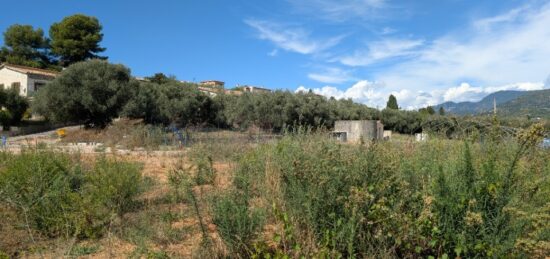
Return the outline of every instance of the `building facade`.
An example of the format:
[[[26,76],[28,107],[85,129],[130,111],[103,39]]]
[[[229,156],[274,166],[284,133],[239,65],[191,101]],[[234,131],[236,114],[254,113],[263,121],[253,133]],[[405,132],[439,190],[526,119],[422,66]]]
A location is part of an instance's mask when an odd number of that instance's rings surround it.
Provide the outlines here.
[[[242,86],[242,90],[243,92],[258,93],[271,93],[272,91],[272,90],[265,88],[255,86],[251,86],[245,85],[247,86]]]
[[[340,140],[344,142],[358,143],[362,141],[381,140],[384,138],[384,130],[383,125],[380,121],[372,120],[343,120],[339,121],[336,121],[333,133],[333,136]]]
[[[58,74],[57,72],[53,71],[21,66],[2,64],[0,67],[0,89],[15,89],[21,96],[32,97],[36,91],[45,86],[50,81],[54,79]]]
[[[216,80],[207,80],[199,83],[199,85],[206,87],[213,88],[218,88],[223,89],[225,85],[225,82]]]

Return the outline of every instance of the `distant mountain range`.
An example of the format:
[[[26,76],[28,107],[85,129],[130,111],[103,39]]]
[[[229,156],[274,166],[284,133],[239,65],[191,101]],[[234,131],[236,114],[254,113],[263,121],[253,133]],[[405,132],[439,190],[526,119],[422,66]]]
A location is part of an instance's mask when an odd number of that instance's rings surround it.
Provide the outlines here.
[[[447,113],[459,115],[470,115],[487,114],[493,112],[493,100],[496,101],[498,114],[506,116],[529,116],[533,118],[538,117],[550,119],[550,89],[545,90],[529,91],[500,91],[488,95],[478,102],[461,102],[457,103],[453,102],[447,102],[437,105],[434,107],[436,111],[442,106]]]

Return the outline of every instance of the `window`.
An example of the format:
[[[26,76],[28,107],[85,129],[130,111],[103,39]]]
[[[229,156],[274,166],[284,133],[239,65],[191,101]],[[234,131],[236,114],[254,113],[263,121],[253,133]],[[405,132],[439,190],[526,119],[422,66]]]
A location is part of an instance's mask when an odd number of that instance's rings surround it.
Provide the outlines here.
[[[45,83],[41,82],[35,82],[34,87],[34,91],[38,91],[39,89],[45,86]]]
[[[20,82],[14,82],[13,84],[12,82],[11,88],[15,90],[15,91],[19,93],[20,91],[20,84],[21,86]]]

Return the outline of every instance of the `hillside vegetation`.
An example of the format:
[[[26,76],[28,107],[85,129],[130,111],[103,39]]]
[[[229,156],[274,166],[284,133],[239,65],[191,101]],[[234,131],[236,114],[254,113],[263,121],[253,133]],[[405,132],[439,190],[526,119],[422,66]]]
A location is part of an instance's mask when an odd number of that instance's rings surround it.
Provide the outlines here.
[[[446,112],[453,114],[460,115],[467,115],[484,114],[489,113],[493,111],[493,101],[496,101],[497,106],[500,106],[502,104],[515,99],[527,93],[526,91],[499,91],[488,95],[481,100],[477,102],[446,102],[435,106],[434,109],[444,108]]]
[[[550,89],[545,90],[535,91],[529,91],[522,95],[499,106],[500,111],[504,116],[515,117],[521,117],[519,116],[534,118],[540,117],[541,118],[550,119]]]
[[[499,115],[511,118],[514,117],[538,118],[550,119],[550,89],[545,90],[529,91],[501,91],[494,93],[488,95],[479,102],[461,102],[457,103],[453,102],[448,102],[435,106],[435,109],[444,108],[446,112],[457,115],[478,115],[491,114],[493,111],[493,100],[495,100],[497,105],[497,110]]]

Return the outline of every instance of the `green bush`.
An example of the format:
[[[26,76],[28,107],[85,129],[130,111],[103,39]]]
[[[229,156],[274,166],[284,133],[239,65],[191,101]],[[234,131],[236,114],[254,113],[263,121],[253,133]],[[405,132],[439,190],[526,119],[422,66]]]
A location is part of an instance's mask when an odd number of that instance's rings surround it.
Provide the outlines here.
[[[29,104],[26,98],[19,95],[19,93],[12,89],[5,90],[0,88],[0,107],[4,108],[0,114],[0,123],[4,129],[8,129],[12,126],[20,123],[23,117],[29,106]]]
[[[99,159],[90,170],[68,155],[44,151],[34,151],[30,150],[18,155],[4,154],[1,159],[2,163],[0,170],[0,202],[9,206],[21,213],[24,223],[46,235],[53,237],[62,236],[99,237],[106,231],[105,226],[117,216],[129,211],[135,204],[135,198],[140,193],[143,180],[139,169],[135,164]]]
[[[244,196],[235,192],[230,192],[215,198],[213,206],[213,221],[217,226],[222,239],[233,254],[244,256],[250,256],[253,248],[253,241],[258,236],[259,232],[262,228],[264,221],[264,215],[259,209],[251,209],[248,199]]]
[[[224,241],[242,256],[253,246],[261,256],[324,257],[537,257],[548,253],[550,226],[546,221],[549,202],[543,198],[550,193],[549,165],[550,153],[535,147],[543,133],[539,125],[519,134],[517,139],[492,137],[482,142],[466,142],[434,139],[424,143],[406,143],[388,142],[365,145],[342,145],[321,135],[289,135],[278,142],[261,146],[242,156],[235,171],[234,182],[235,191],[214,201],[213,218]],[[251,211],[263,210],[268,212],[269,224],[285,226],[275,233],[272,241],[278,245],[267,249],[261,244],[270,240],[255,239],[250,227],[254,222]]]

